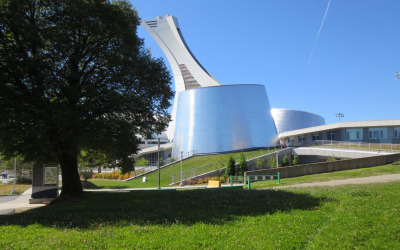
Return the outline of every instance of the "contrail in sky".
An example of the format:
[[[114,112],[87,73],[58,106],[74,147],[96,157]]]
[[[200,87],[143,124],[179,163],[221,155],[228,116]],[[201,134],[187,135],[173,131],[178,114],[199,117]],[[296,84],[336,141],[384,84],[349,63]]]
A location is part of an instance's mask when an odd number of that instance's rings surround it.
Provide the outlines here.
[[[315,40],[313,45],[312,49],[308,62],[308,64],[310,64],[313,53],[318,39],[324,23],[326,17],[328,12],[331,1],[332,0],[329,0],[324,16],[319,29]]]

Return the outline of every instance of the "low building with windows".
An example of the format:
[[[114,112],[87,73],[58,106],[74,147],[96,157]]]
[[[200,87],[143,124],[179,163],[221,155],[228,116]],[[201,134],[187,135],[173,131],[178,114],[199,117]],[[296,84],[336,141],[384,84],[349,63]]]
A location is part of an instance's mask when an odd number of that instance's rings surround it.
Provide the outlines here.
[[[390,120],[357,121],[351,122],[342,122],[324,125],[289,131],[284,132],[279,134],[279,139],[283,142],[293,146],[298,146],[312,143],[319,140],[346,141],[356,142],[377,143],[400,144],[400,119],[392,119]]]

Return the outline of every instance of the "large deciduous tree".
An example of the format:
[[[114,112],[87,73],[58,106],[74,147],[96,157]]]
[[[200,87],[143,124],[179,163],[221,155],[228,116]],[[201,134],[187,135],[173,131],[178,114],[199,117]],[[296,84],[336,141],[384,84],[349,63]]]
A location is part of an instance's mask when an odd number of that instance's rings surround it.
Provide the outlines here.
[[[159,133],[164,130],[170,119],[167,109],[170,105],[169,100],[173,95],[170,85],[171,77],[162,60],[153,58],[143,46],[143,40],[137,37],[137,28],[139,21],[137,13],[128,1],[108,0],[0,0],[0,152],[8,156],[23,155],[26,160],[44,162],[59,162],[62,172],[62,194],[76,195],[82,192],[77,165],[77,160],[81,150],[93,150],[104,153],[108,159],[116,160],[125,170],[134,164],[129,156],[137,151],[137,134]]]

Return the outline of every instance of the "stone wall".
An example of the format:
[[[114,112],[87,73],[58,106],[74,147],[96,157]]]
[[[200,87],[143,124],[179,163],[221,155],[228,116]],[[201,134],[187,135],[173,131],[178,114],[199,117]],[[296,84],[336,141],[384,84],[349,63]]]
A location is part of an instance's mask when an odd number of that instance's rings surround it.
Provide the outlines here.
[[[280,177],[283,178],[297,177],[299,176],[316,174],[344,170],[363,168],[377,166],[386,164],[394,162],[400,159],[400,153],[397,154],[385,155],[354,159],[333,161],[334,162],[325,162],[309,164],[293,166],[259,170],[245,172],[245,176],[248,175],[275,175],[280,171]]]

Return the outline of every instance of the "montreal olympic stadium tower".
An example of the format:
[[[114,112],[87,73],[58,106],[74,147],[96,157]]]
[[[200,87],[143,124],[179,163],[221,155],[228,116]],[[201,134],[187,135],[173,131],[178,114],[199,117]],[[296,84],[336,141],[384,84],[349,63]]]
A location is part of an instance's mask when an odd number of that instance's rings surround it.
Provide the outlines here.
[[[190,50],[183,37],[176,17],[167,14],[164,18],[160,17],[150,20],[143,20],[141,24],[159,45],[166,57],[171,67],[175,81],[175,97],[171,115],[172,120],[166,132],[169,140],[173,142],[172,156],[178,159],[181,152],[186,154],[194,152],[198,154],[216,153],[234,151],[246,149],[272,146],[278,143],[277,131],[274,120],[271,114],[271,110],[266,90],[264,85],[251,84],[223,85],[213,78],[197,60]]]

